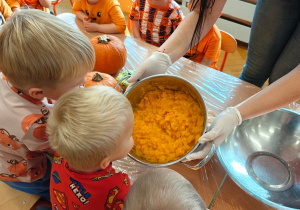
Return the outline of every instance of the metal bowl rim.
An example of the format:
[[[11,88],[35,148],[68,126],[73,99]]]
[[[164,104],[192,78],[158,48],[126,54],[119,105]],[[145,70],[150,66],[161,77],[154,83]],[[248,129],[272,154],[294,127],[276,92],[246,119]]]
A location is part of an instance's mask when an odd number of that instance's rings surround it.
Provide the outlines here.
[[[207,110],[206,105],[202,96],[198,89],[190,82],[184,78],[179,76],[174,75],[162,74],[157,74],[145,78],[139,81],[132,86],[129,91],[127,91],[123,94],[126,96],[134,89],[139,85],[144,82],[151,79],[159,77],[171,77],[176,78],[182,80],[187,83],[191,85],[198,93],[203,102],[204,109],[205,113],[205,118],[204,129],[201,135],[201,136],[206,132],[207,118]],[[193,152],[200,144],[198,141],[193,148],[186,154],[182,157],[176,160],[169,162],[161,164],[158,164],[146,162],[143,161],[138,159],[129,153],[128,152],[128,156],[138,162],[149,166],[158,167],[162,167],[171,165],[179,162],[185,159],[185,157]]]
[[[268,205],[277,209],[288,210],[296,210],[293,208],[291,208],[283,206],[269,200],[263,199],[244,186],[239,180],[235,178],[234,174],[230,171],[222,158],[220,158],[221,154],[219,154],[220,152],[220,147],[218,147],[216,151],[218,158],[222,165],[225,170],[233,181],[243,190],[247,193],[260,201],[261,201]],[[300,113],[297,112],[289,109],[283,108],[278,109],[273,111],[280,111],[287,112],[300,117]]]

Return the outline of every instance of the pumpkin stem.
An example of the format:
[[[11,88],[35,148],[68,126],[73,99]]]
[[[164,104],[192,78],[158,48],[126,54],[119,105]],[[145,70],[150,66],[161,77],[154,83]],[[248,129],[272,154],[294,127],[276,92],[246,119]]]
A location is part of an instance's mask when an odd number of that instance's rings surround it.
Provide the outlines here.
[[[99,72],[97,72],[93,75],[92,80],[92,81],[97,82],[99,82],[103,80],[103,78]]]
[[[104,35],[99,37],[98,39],[98,43],[102,43],[107,44],[110,40],[110,39],[106,34]]]

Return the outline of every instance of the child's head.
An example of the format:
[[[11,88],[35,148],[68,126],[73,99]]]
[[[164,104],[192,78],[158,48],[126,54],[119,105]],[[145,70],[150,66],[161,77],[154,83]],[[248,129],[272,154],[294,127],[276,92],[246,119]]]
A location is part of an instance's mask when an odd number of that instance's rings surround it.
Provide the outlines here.
[[[130,103],[126,97],[117,91],[110,87],[104,86],[94,86],[90,87],[75,89],[63,95],[55,104],[52,112],[49,117],[47,130],[52,148],[67,161],[71,168],[80,171],[84,171],[88,172],[98,168],[106,168],[110,162],[125,157],[130,151],[133,145],[133,141],[131,137],[133,129],[133,112]]]
[[[14,86],[22,92],[34,98],[39,99],[45,97],[51,98],[56,100],[64,93],[76,86],[81,85],[85,82],[84,75],[93,69],[95,60],[94,50],[88,39],[77,29],[69,25],[53,15],[47,13],[39,10],[23,10],[23,11],[13,14],[3,27],[0,34],[0,69],[10,82]],[[41,91],[32,93],[30,91]]]
[[[167,209],[178,210],[206,210],[205,204],[191,183],[178,173],[170,169],[161,168],[149,170],[140,175],[134,183],[128,193],[125,202],[124,206],[124,210],[163,210]]]

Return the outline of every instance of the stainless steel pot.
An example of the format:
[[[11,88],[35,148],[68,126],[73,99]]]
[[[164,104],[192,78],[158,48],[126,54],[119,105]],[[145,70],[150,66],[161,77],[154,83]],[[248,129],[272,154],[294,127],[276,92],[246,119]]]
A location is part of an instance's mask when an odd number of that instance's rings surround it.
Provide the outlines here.
[[[205,131],[207,122],[207,112],[205,104],[203,99],[201,95],[197,89],[188,81],[184,78],[172,75],[162,75],[155,75],[144,79],[138,82],[131,88],[125,92],[125,95],[129,100],[134,110],[140,101],[143,96],[149,91],[157,90],[161,86],[168,89],[175,90],[179,90],[183,91],[191,96],[199,105],[203,111],[205,118],[203,126],[204,128],[202,135]],[[180,158],[176,160],[166,163],[162,164],[158,164],[150,163],[140,157],[136,156],[133,150],[129,153],[130,157],[139,162],[150,166],[159,167],[170,165],[184,160],[186,156],[194,151],[199,146],[198,142],[190,151]],[[191,166],[187,164],[180,162],[188,167],[192,169],[198,169],[204,165],[210,160],[214,153],[216,148],[214,144],[211,144],[211,148],[209,152],[205,158],[201,160],[197,165]]]

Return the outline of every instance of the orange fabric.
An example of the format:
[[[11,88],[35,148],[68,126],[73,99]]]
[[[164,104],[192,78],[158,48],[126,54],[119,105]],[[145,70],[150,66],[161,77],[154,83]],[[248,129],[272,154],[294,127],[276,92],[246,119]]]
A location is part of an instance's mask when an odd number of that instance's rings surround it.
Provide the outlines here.
[[[15,7],[18,8],[25,6],[25,4],[31,9],[37,9],[42,10],[49,13],[51,11],[47,8],[45,8],[41,6],[38,0],[6,0],[6,1],[11,8]]]
[[[219,30],[217,26],[213,24],[213,26],[209,32],[203,38],[192,50],[193,51],[188,51],[184,56],[198,63],[202,63],[201,62],[204,56],[207,60],[213,60],[209,67],[213,68],[217,70],[218,70],[216,64],[218,60],[220,54],[221,44],[221,35]]]
[[[130,16],[130,20],[138,20],[139,22],[141,39],[149,43],[157,46],[161,46],[169,37],[182,21],[184,17],[179,5],[173,0],[169,0],[168,5],[161,7],[155,6],[146,0],[135,0],[132,6]]]
[[[116,0],[100,0],[97,4],[93,5],[91,5],[86,1],[88,0],[75,0],[73,7],[73,12],[75,15],[78,11],[82,11],[90,18],[95,22],[99,24],[107,24],[114,23],[119,33],[124,33],[126,26],[125,18],[123,13],[121,10],[119,2]]]
[[[5,0],[0,0],[0,30],[3,24],[4,24],[6,19],[10,16],[12,15],[12,13],[11,9],[8,4],[7,4]]]

